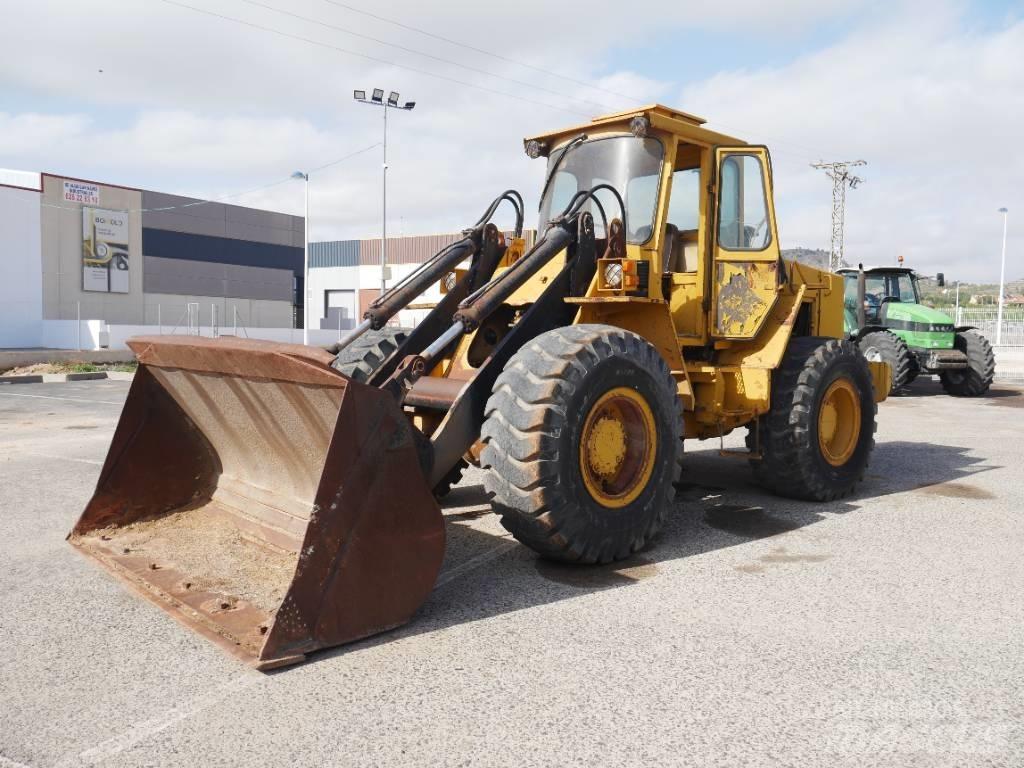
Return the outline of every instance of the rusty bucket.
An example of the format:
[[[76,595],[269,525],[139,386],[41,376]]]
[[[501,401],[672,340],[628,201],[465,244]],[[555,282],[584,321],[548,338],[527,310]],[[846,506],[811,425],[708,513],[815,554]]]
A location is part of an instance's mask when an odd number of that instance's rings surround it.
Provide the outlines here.
[[[363,638],[405,624],[431,591],[444,555],[443,518],[421,471],[411,426],[393,399],[381,390],[351,381],[330,367],[332,355],[317,348],[238,339],[159,336],[134,338],[128,342],[140,362],[93,496],[68,538],[73,545],[182,622],[262,669],[298,662],[310,651]]]

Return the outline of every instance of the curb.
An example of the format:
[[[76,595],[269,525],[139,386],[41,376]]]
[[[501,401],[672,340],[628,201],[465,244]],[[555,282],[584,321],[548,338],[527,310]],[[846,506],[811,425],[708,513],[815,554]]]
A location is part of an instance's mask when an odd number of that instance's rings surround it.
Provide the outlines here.
[[[71,373],[65,374],[35,374],[0,376],[0,384],[61,383],[94,380],[106,380],[131,381],[134,377],[134,373],[119,371],[98,371],[94,372]]]

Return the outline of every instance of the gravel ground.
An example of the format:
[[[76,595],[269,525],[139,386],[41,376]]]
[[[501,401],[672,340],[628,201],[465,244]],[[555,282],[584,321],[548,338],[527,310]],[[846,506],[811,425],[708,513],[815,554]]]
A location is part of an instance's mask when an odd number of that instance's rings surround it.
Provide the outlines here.
[[[856,498],[823,506],[782,500],[758,491],[744,462],[717,456],[717,445],[688,445],[684,490],[657,546],[614,568],[571,568],[544,564],[508,537],[487,508],[479,475],[471,471],[446,504],[449,551],[437,588],[411,624],[387,635],[317,655],[304,665],[268,674],[253,672],[129,592],[62,540],[92,491],[128,384],[114,381],[0,386],[0,768],[98,764],[103,766],[552,765],[1021,766],[1024,762],[1024,525],[1019,518],[1024,482],[1019,451],[1024,433],[1024,391],[1000,383],[985,400],[952,400],[926,379],[881,406],[874,464]]]

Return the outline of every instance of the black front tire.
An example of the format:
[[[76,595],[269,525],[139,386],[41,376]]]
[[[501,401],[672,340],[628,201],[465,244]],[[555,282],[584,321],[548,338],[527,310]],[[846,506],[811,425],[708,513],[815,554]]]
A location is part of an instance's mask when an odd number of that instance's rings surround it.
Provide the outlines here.
[[[337,355],[331,366],[355,381],[362,383],[366,382],[376,369],[398,348],[408,335],[409,329],[386,325],[383,329],[368,331],[338,353],[336,344],[326,348]]]
[[[968,360],[968,368],[942,371],[939,376],[943,387],[948,394],[956,396],[976,397],[985,394],[990,387],[994,378],[995,366],[994,352],[986,338],[976,328],[956,333],[954,345],[956,349],[964,353]]]
[[[874,444],[876,407],[871,376],[867,361],[851,341],[810,337],[792,338],[781,366],[773,373],[770,412],[748,429],[747,446],[753,454],[760,447],[761,459],[751,461],[755,478],[762,486],[782,496],[813,501],[829,501],[849,495],[864,475]],[[856,392],[860,417],[856,446],[848,460],[839,467],[826,460],[819,441],[819,420],[824,396],[831,385],[844,377]]]
[[[895,393],[910,383],[916,375],[913,355],[904,340],[892,332],[883,330],[871,332],[858,339],[858,346],[865,357],[869,360],[879,359],[889,364],[891,371],[891,392]]]
[[[522,347],[507,363],[486,405],[486,420],[482,428],[484,483],[494,510],[516,539],[548,559],[579,563],[604,563],[629,557],[653,538],[665,520],[678,479],[682,449],[682,411],[674,378],[659,352],[640,336],[609,325],[576,325],[544,333]],[[581,444],[586,420],[597,402],[619,388],[626,388],[648,406],[654,430],[648,433],[647,450],[654,449],[649,477],[635,488],[639,494],[626,505],[613,508],[600,503],[587,487],[582,466]]]

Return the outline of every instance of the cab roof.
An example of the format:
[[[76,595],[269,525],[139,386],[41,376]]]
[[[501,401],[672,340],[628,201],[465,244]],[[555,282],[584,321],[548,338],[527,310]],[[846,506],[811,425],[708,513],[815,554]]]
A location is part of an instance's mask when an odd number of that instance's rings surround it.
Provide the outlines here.
[[[704,128],[705,118],[658,104],[653,104],[595,117],[588,122],[524,138],[524,145],[534,140],[554,146],[564,139],[571,138],[590,129],[612,127],[620,122],[624,131],[628,131],[630,121],[637,116],[647,117],[653,128],[667,131],[687,139],[692,142],[709,146],[720,145],[744,145],[748,142]]]

